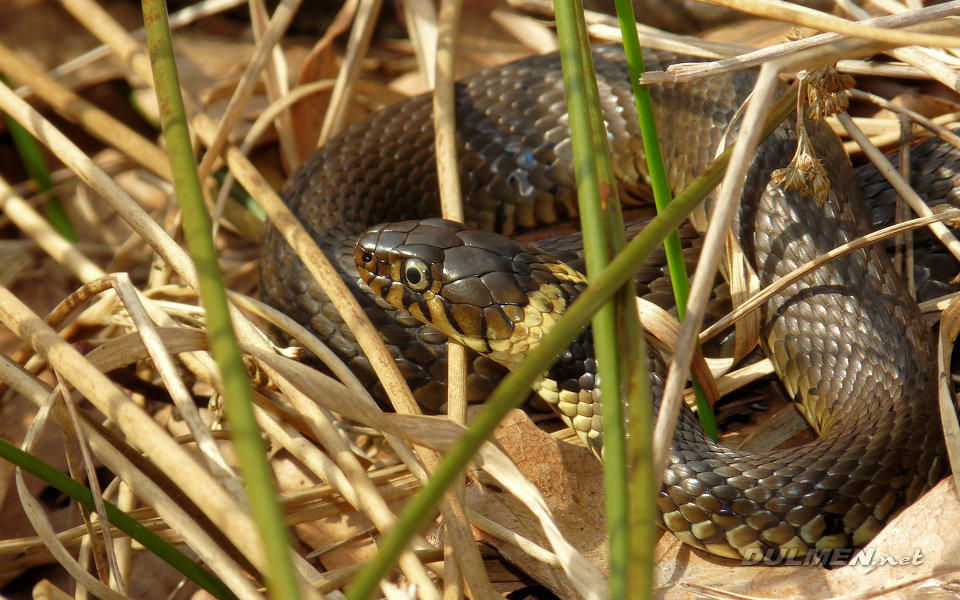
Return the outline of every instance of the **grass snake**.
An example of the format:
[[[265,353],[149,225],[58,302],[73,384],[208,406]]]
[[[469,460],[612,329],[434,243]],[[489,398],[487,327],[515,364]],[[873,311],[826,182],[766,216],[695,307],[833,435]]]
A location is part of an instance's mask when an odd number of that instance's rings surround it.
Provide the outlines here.
[[[475,230],[495,230],[510,235],[577,215],[560,61],[554,53],[484,70],[456,84],[460,178],[465,200],[465,227],[440,220],[410,221],[439,216],[430,96],[421,96],[378,112],[313,153],[285,184],[281,194],[349,284],[383,336],[419,399],[436,409],[444,393],[445,362],[443,348],[447,333],[487,355],[473,358],[469,390],[482,397],[509,366],[529,343],[521,334],[538,334],[582,288],[577,272],[536,247]],[[662,524],[686,543],[719,555],[735,558],[860,546],[869,541],[889,518],[935,483],[947,469],[937,408],[933,337],[883,249],[874,246],[836,260],[778,294],[764,306],[762,343],[790,395],[821,437],[800,447],[763,453],[733,451],[709,440],[686,407],[680,415],[658,501]],[[749,261],[765,287],[816,256],[866,233],[890,211],[892,193],[868,173],[857,179],[837,137],[824,125],[811,124],[811,140],[831,179],[831,193],[824,204],[770,184],[770,171],[785,166],[795,151],[796,135],[785,125],[760,145],[748,179],[734,227]],[[713,159],[722,134],[754,85],[755,71],[745,71],[691,83],[651,87],[671,187],[679,190]],[[266,301],[314,329],[373,390],[377,385],[372,369],[326,296],[276,230],[267,228],[261,257],[261,294]],[[646,199],[645,165],[622,48],[595,47],[594,59],[620,196],[626,201]],[[546,376],[539,391],[596,451],[600,445],[599,413],[589,327]],[[952,174],[938,170],[946,155],[933,145],[921,151],[920,184],[933,194],[952,195]],[[657,69],[685,58],[663,53],[645,56],[649,68]],[[656,396],[662,389],[666,367],[655,355],[651,377]],[[566,259],[578,255],[565,238],[551,243]],[[395,306],[421,313],[433,328]],[[398,221],[368,231],[354,251],[357,238],[373,225]],[[873,202],[872,212],[865,206],[861,187]]]

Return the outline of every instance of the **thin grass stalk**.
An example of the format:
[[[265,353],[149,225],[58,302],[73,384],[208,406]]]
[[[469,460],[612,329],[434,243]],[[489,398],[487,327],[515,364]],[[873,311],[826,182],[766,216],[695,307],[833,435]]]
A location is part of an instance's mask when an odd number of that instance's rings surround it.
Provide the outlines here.
[[[235,91],[232,95],[218,126],[218,130],[198,168],[200,179],[205,179],[213,169],[214,162],[220,154],[227,139],[228,133],[242,117],[242,112],[249,98],[258,83],[276,45],[280,40],[293,18],[300,4],[300,0],[281,0],[257,44],[255,53],[246,66]]]
[[[199,292],[207,315],[207,332],[212,353],[220,368],[224,389],[225,408],[230,424],[231,437],[235,445],[252,515],[262,539],[268,566],[263,573],[273,598],[299,598],[298,582],[291,559],[284,519],[276,499],[277,494],[253,412],[250,387],[230,319],[215,247],[210,234],[210,220],[204,208],[195,158],[192,151],[171,42],[165,3],[160,0],[144,0],[143,9],[148,48],[152,64],[164,136],[168,150],[177,195],[183,215],[184,236],[198,272]]]
[[[334,137],[343,128],[347,106],[346,98],[351,96],[358,77],[360,65],[359,57],[366,54],[374,29],[373,24],[381,10],[382,0],[360,0],[360,4],[356,12],[356,19],[351,30],[343,65],[338,73],[334,89],[331,95],[331,105],[325,116],[317,143],[318,148]]]
[[[651,598],[657,526],[657,510],[655,502],[660,476],[654,471],[652,441],[653,433],[652,399],[648,384],[644,401],[628,405],[629,434],[627,438],[628,474],[628,534],[631,540],[628,564],[627,582],[634,598]],[[664,166],[649,91],[638,82],[645,69],[632,3],[624,0],[615,0],[616,9],[647,163],[649,179],[658,213],[670,204],[672,196]],[[678,232],[674,229],[663,242],[679,321],[683,320],[688,293],[688,279]],[[715,421],[702,389],[694,380],[694,391],[701,422],[705,430],[713,439],[717,438]]]
[[[652,593],[651,585],[643,583],[652,581],[653,565],[653,551],[656,541],[656,510],[655,499],[659,478],[652,467],[653,455],[650,441],[653,435],[652,400],[648,395],[648,402],[628,405],[629,434],[627,438],[627,453],[630,467],[628,528],[631,544],[628,579],[629,587],[637,598],[649,598]],[[671,193],[662,158],[649,90],[638,82],[645,68],[636,28],[633,7],[629,0],[615,0],[616,8],[648,169],[648,176],[657,210],[662,210],[671,202]],[[664,249],[679,321],[683,322],[689,292],[688,277],[678,232],[674,231],[664,240]],[[718,439],[716,424],[712,410],[699,383],[693,377],[692,384],[698,410],[698,416],[705,433],[713,439]]]
[[[95,510],[91,511],[85,507],[81,508],[80,515],[87,533],[87,539],[81,542],[81,560],[84,556],[83,543],[88,542],[96,571],[101,581],[110,581],[110,587],[122,595],[126,595],[126,584],[118,562],[113,534],[109,527],[103,528],[99,539],[93,532],[92,512],[96,513],[98,520],[102,523],[109,521],[104,504],[103,493],[94,470],[94,463],[88,443],[85,438],[76,404],[64,392],[70,388],[61,374],[55,374],[59,387],[59,396],[63,402],[72,425],[61,430],[68,469],[71,478],[79,482],[84,475],[89,483]],[[34,433],[40,431],[50,411],[41,410],[41,418],[35,419],[28,430],[23,447],[31,450]],[[79,448],[79,454],[74,450],[74,445]],[[53,395],[51,402],[57,401]]]
[[[18,123],[3,112],[2,115],[29,177],[33,180],[39,193],[51,192],[55,186],[36,140]],[[67,215],[59,197],[53,196],[43,203],[43,208],[48,220],[54,228],[63,238],[72,243],[76,243],[79,239]],[[0,73],[0,79],[5,85],[9,85],[8,81],[4,75]]]
[[[166,542],[155,533],[110,503],[105,503],[105,510],[109,523],[156,555],[199,586],[220,600],[236,600],[236,597],[219,578],[201,567],[184,554]],[[23,451],[7,441],[0,438],[0,457],[35,476],[47,484],[63,493],[89,510],[94,510],[95,506],[92,491],[36,457]]]
[[[462,11],[462,0],[443,0],[440,5],[436,45],[433,108],[438,183],[443,218],[463,223],[463,205],[457,165],[454,68],[455,60],[455,37]],[[451,341],[447,347],[448,364],[447,415],[453,422],[466,425],[467,419],[467,348]],[[457,559],[456,550],[452,541],[457,523],[445,523],[444,527],[447,538],[443,544],[444,560],[443,600],[460,600],[463,596],[464,581],[471,565],[465,563],[462,568]],[[461,507],[465,505],[465,481],[462,475],[450,488],[451,495]],[[476,555],[474,567],[480,567],[472,574],[480,580],[475,585],[487,587],[486,574],[482,568],[482,560]],[[487,593],[493,593],[491,585]]]
[[[948,35],[933,33],[924,33],[902,29],[882,29],[873,24],[852,21],[820,11],[781,2],[774,3],[761,0],[713,0],[712,3],[727,7],[762,18],[766,18],[787,23],[793,26],[809,27],[822,32],[834,32],[845,36],[889,44],[893,46],[920,46],[952,48],[960,48],[960,39],[955,34],[955,25],[950,25],[947,31]]]
[[[760,122],[769,116],[777,77],[775,62],[762,66],[751,96],[746,104],[745,116],[733,149],[733,164],[724,177],[724,185],[713,209],[706,233],[699,263],[692,288],[688,319],[681,327],[677,340],[675,355],[669,367],[654,435],[655,470],[660,473],[665,469],[670,451],[670,440],[673,436],[681,407],[681,397],[697,341],[697,331],[701,326],[707,302],[718,267],[725,233],[731,224],[755,149],[764,137]]]
[[[554,5],[557,31],[570,126],[571,142],[588,278],[595,278],[626,243],[615,178],[613,171],[587,32],[580,0],[565,2],[555,0]],[[615,298],[600,309],[592,319],[593,341],[601,392],[605,494],[609,552],[609,594],[611,598],[625,598],[627,593],[627,573],[632,540],[628,530],[628,512],[627,467],[623,409],[625,391],[629,390],[640,397],[628,399],[641,405],[644,394],[649,408],[649,380],[645,377],[634,378],[629,375],[642,369],[645,375],[643,337],[638,323],[632,286],[625,286]],[[622,387],[621,382],[631,381],[634,385]]]
[[[637,32],[632,4],[627,0],[615,0],[631,84],[634,95],[643,146],[648,168],[648,175],[653,194],[655,205],[659,211],[671,201],[671,194],[659,144],[649,91],[646,86],[641,86],[639,81],[645,69]],[[689,292],[688,278],[678,232],[673,232],[663,243],[679,321],[683,323]],[[698,410],[698,417],[704,432],[714,440],[719,439],[714,415],[700,384],[693,377],[692,384]]]

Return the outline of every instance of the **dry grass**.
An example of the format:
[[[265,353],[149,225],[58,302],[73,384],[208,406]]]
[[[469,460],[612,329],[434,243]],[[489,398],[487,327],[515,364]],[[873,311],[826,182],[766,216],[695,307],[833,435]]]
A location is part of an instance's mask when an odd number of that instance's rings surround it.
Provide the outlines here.
[[[0,10],[8,23],[42,22],[36,12],[81,22],[40,31],[41,43],[7,35],[15,26],[0,29],[0,72],[33,90],[34,110],[5,88],[0,90],[0,107],[36,134],[65,168],[54,176],[81,236],[81,243],[66,243],[37,211],[40,197],[30,184],[0,184],[6,235],[0,248],[0,316],[6,325],[0,377],[6,387],[1,424],[4,438],[24,446],[46,461],[96,481],[91,464],[109,470],[102,494],[169,541],[186,544],[241,597],[259,597],[258,583],[245,574],[264,565],[257,535],[242,501],[220,412],[218,369],[206,352],[203,311],[197,307],[194,267],[181,247],[167,161],[147,126],[121,127],[111,114],[71,94],[104,79],[127,78],[149,118],[149,64],[143,49],[114,18],[129,27],[136,17],[126,5],[97,0],[61,0],[70,17],[54,6],[21,1]],[[285,512],[296,534],[294,549],[310,559],[296,563],[301,575],[323,595],[340,589],[373,549],[371,534],[391,528],[399,501],[409,496],[461,428],[450,421],[417,417],[419,410],[379,342],[375,330],[358,315],[349,323],[381,370],[398,415],[383,415],[359,381],[304,329],[254,300],[260,221],[209,180],[212,212],[223,215],[217,234],[222,269],[238,309],[232,317],[255,380],[257,420],[270,443]],[[392,102],[423,81],[432,81],[436,27],[429,3],[404,3],[412,41],[370,42],[375,21],[366,0],[347,3],[329,31],[351,31],[345,49],[337,45],[332,32],[314,44],[286,33],[288,1],[269,24],[257,15],[259,46],[235,40],[238,25],[216,19],[219,28],[176,33],[194,132],[207,152],[200,167],[204,175],[225,167],[289,235],[322,282],[339,283],[307,237],[285,213],[274,191],[288,166],[297,164],[318,138],[328,138],[365,110]],[[5,463],[0,468],[4,516],[12,524],[29,511],[33,527],[13,525],[0,542],[4,566],[0,586],[53,559],[77,566],[44,575],[69,591],[71,578],[100,590],[89,564],[121,575],[130,597],[160,597],[173,591],[178,579],[167,570],[153,580],[150,563],[116,532],[104,550],[95,514],[78,527],[74,513],[37,504],[35,482],[19,483]],[[547,534],[533,541],[506,529],[452,496],[444,509],[444,542],[455,547],[470,595],[487,597],[508,588],[487,579],[494,561],[478,549],[467,523],[524,551],[551,573],[576,570],[580,586],[601,585],[599,571],[564,541],[540,492],[492,445],[482,451],[484,473],[525,502]],[[552,31],[539,22],[487,3],[467,4],[472,31],[458,37],[460,70],[506,61],[551,43]],[[876,45],[847,43],[838,35],[819,48],[825,53],[845,50],[842,71],[910,76],[930,96],[930,80],[957,90],[955,51],[892,50],[896,64],[862,60]],[[41,74],[77,53],[42,57],[36,49],[72,29],[80,38],[107,40],[109,60],[58,76],[68,89]],[[444,572],[443,560],[427,531],[400,563],[405,582],[418,582],[421,597],[440,597],[431,581]],[[325,361],[334,380],[275,353],[262,332],[269,321]],[[744,47],[715,39],[704,41],[645,29],[643,42],[653,47],[730,57]],[[838,120],[847,131],[856,122],[877,145],[889,146],[895,119]],[[940,19],[923,36],[892,40],[874,30],[870,36],[897,43],[936,42],[955,25]],[[784,60],[815,43],[807,41],[763,51],[762,61]],[[722,61],[672,73],[668,77],[697,77],[732,64]],[[49,121],[49,106],[79,124],[67,135]],[[743,383],[737,371],[717,377],[723,393]],[[609,36],[610,21],[590,14],[592,33]],[[350,294],[331,286],[331,293],[350,312]],[[955,300],[947,297],[929,308],[934,314]],[[843,23],[820,19],[825,32]],[[940,112],[954,113],[955,95]],[[672,584],[663,594],[686,594]],[[932,121],[953,123],[953,114]]]

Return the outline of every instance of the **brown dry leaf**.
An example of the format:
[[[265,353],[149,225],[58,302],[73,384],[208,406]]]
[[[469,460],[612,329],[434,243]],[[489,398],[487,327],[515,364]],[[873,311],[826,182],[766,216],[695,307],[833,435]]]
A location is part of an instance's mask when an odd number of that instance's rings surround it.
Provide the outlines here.
[[[507,417],[495,433],[497,442],[530,480],[541,490],[567,540],[597,567],[606,571],[608,561],[606,539],[602,467],[589,450],[579,445],[556,440],[537,427],[523,411],[515,410]],[[757,590],[762,589],[771,576],[776,583],[792,572],[821,574],[822,569],[806,567],[796,568],[739,567],[741,563],[691,549],[668,532],[660,536],[655,557],[655,588],[659,598],[691,598],[691,593],[676,585],[681,582],[707,585],[722,584],[739,591],[747,573],[749,581],[766,574]],[[469,507],[518,534],[546,546],[536,521],[521,503],[509,492],[488,485],[483,492],[468,487],[467,501]],[[560,569],[535,560],[513,545],[487,536],[486,541],[498,549],[502,555],[562,598],[576,598]],[[795,585],[796,592],[811,589],[807,581]],[[828,588],[821,582],[818,587],[826,594]]]
[[[938,598],[956,598],[960,579],[956,572],[929,577],[932,572],[960,566],[960,540],[956,525],[960,520],[960,504],[954,484],[950,479],[941,481],[935,488],[893,520],[869,545],[854,564],[831,570],[814,566],[738,567],[737,561],[727,561],[733,566],[711,571],[704,568],[690,551],[685,570],[676,581],[705,587],[696,593],[674,587],[665,597],[685,598],[711,596],[710,590],[768,598],[811,598],[846,597],[877,592],[871,597],[904,599],[921,597]],[[912,585],[882,595],[879,590],[890,589],[902,580],[913,580]],[[667,562],[658,560],[661,570]]]
[[[960,504],[952,481],[945,480],[887,525],[864,553],[866,564],[846,566],[830,570],[815,565],[743,566],[739,561],[714,557],[691,549],[669,534],[663,536],[658,546],[656,579],[663,598],[692,598],[703,596],[673,585],[678,583],[691,584],[739,594],[769,598],[825,598],[862,593],[904,578],[919,576],[950,564],[960,565],[960,538],[956,525],[960,520]],[[881,596],[885,598],[912,598],[915,587]],[[905,561],[904,565],[879,564],[884,560]],[[941,580],[956,580],[956,576],[946,576]]]
[[[188,30],[180,32],[173,38],[180,82],[183,89],[191,96],[200,100],[209,116],[217,120],[221,118],[243,70],[255,50],[252,41],[235,37],[216,37],[208,33],[196,33]],[[150,86],[142,86],[135,92],[139,102],[153,119],[159,120],[155,94]],[[253,95],[247,107],[248,111],[260,111],[267,106],[266,96]],[[241,129],[245,121],[241,120],[237,129],[233,133],[235,139],[241,139],[246,132],[245,128]]]
[[[353,509],[340,496],[334,496],[324,512],[327,516],[295,524],[296,539],[310,551],[323,550],[310,561],[316,561],[325,571],[354,567],[372,559],[378,550],[376,541],[380,534],[370,520],[363,514]],[[277,474],[278,485],[283,492],[309,491],[320,483],[318,478],[285,453],[281,453],[271,462]],[[400,493],[400,497],[386,498],[387,505],[395,515],[400,512],[414,489]],[[424,537],[435,530],[436,524],[432,522],[421,531]],[[294,513],[290,518],[300,521]]]
[[[297,79],[297,84],[301,85],[312,82],[336,78],[337,72],[336,57],[332,43],[337,36],[349,27],[356,9],[356,1],[345,3],[324,35],[313,47],[302,64]],[[323,117],[329,105],[329,93],[313,95],[306,99],[296,103],[291,109],[291,117],[299,156],[307,156],[313,150],[322,125]],[[287,165],[291,170],[298,165]]]
[[[136,552],[131,555],[131,568],[127,593],[132,598],[173,598],[182,583],[175,577],[171,577],[168,564],[154,554],[149,552]]]
[[[255,45],[251,40],[237,32],[226,31],[219,35],[214,31],[178,30],[173,39],[181,86],[188,94],[202,103],[207,115],[220,121],[246,65],[254,53]],[[255,117],[268,106],[269,101],[263,90],[258,88],[250,98],[245,108],[247,118],[240,119],[231,134],[231,141],[238,142],[245,137]],[[306,59],[309,49],[302,45],[295,44],[282,48],[290,71],[295,72]],[[145,113],[154,119],[158,119],[155,94],[149,86],[141,86],[135,93]]]
[[[669,533],[665,533],[658,544],[655,556],[655,589],[658,597],[667,600],[683,600],[703,597],[703,595],[684,588],[679,584],[703,586],[746,595],[775,598],[824,598],[832,596],[825,579],[828,571],[818,566],[784,566],[742,565],[740,561],[716,556],[691,548]]]
[[[495,432],[495,440],[526,476],[542,493],[566,539],[591,562],[605,571],[607,563],[606,532],[604,514],[602,466],[589,450],[582,446],[556,440],[535,425],[524,411],[514,410],[504,420]],[[533,541],[546,548],[550,548],[536,518],[511,492],[489,484],[489,477],[480,474],[480,482],[488,483],[482,490],[475,486],[467,487],[467,506],[515,533]],[[555,593],[564,598],[579,597],[560,568],[542,563],[516,547],[485,534],[483,539],[496,548],[504,557]]]
[[[372,525],[369,520],[358,512],[352,512],[313,521],[295,527],[297,538],[313,550],[320,549],[345,540],[356,540],[335,549],[322,553],[317,560],[327,571],[357,565],[370,560],[375,556],[377,549],[373,536],[377,535],[376,531],[370,532]],[[403,502],[391,504],[391,509],[395,511],[401,509]]]

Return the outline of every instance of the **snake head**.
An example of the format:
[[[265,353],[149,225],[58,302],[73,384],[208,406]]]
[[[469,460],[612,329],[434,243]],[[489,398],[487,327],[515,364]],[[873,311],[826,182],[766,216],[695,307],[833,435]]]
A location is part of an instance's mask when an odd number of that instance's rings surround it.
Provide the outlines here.
[[[473,230],[442,218],[377,225],[361,235],[354,249],[354,258],[360,277],[372,291],[394,306],[467,346],[509,367],[517,363],[548,330],[578,294],[584,283],[582,275],[537,248],[497,234]]]

